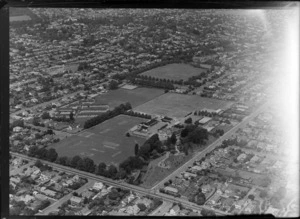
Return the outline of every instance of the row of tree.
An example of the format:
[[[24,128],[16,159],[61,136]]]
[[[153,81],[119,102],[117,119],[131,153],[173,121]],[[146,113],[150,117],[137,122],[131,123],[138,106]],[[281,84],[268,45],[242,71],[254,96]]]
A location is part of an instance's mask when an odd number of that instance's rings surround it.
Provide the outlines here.
[[[143,118],[147,119],[151,119],[152,118],[151,115],[146,114],[133,111],[129,110],[131,111],[125,111],[123,114],[131,116]]]
[[[52,162],[56,161],[56,160],[58,157],[58,155],[55,149],[52,148],[48,149],[47,149],[43,147],[39,148],[39,147],[35,145],[31,147],[28,152],[28,155],[32,157],[37,157],[35,158],[46,160]]]
[[[101,123],[107,120],[124,113],[126,111],[132,109],[131,104],[127,102],[128,103],[122,104],[116,107],[112,110],[110,110],[102,114],[92,118],[86,121],[85,120],[84,127],[86,129],[92,127]]]
[[[194,115],[203,116],[213,117],[219,115],[215,112],[208,112],[207,110],[204,110],[200,111],[196,111],[195,110]]]
[[[175,89],[174,85],[170,82],[156,81],[145,80],[139,79],[134,79],[133,78],[132,83],[142,85],[142,86],[153,87],[165,89],[169,90],[173,90]]]

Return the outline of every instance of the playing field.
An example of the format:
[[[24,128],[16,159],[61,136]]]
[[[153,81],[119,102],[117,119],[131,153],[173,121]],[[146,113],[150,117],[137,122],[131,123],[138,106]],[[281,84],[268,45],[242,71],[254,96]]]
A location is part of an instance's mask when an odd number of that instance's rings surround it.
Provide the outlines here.
[[[104,123],[98,125],[75,135],[67,138],[55,144],[51,145],[52,148],[55,148],[59,156],[67,156],[72,157],[76,155],[83,157],[90,157],[97,164],[101,162],[105,162],[107,164],[113,163],[113,164],[117,165],[128,157],[134,155],[134,147],[135,143],[142,145],[146,139],[133,136],[129,137],[125,136],[126,132],[135,125],[147,120],[140,118],[127,116],[125,115],[120,115],[104,122]]]
[[[126,89],[121,88],[116,90],[112,90],[107,93],[101,94],[95,98],[97,104],[106,104],[111,108],[113,108],[123,103],[130,102],[133,108],[155,98],[163,94],[164,90],[161,89],[151,88],[140,87],[132,90]]]
[[[233,104],[233,102],[207,98],[201,97],[197,95],[188,95],[173,93],[167,93],[160,96],[146,103],[134,108],[134,110],[150,114],[162,115],[167,116],[180,118],[186,116],[187,114],[196,110],[200,110],[205,108],[207,109],[211,109],[215,110],[219,109],[223,109]]]
[[[190,65],[184,64],[169,64],[167,65],[152,69],[141,74],[144,75],[151,76],[157,78],[175,80],[184,80],[184,81],[193,76],[199,75],[200,74],[205,71],[207,71],[205,69],[197,68],[194,67]]]

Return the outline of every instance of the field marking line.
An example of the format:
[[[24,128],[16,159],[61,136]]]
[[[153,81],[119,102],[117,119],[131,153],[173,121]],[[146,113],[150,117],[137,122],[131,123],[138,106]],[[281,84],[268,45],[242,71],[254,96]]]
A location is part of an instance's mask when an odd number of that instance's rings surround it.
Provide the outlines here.
[[[72,147],[80,145],[82,142],[83,141],[78,141],[80,142],[70,145]]]
[[[120,144],[112,142],[104,141],[103,144],[106,145],[114,147],[116,147],[120,146]]]
[[[107,145],[102,145],[105,147],[115,150],[117,148]]]
[[[123,152],[119,151],[118,152],[112,155],[111,157],[114,157],[120,154],[121,153]]]
[[[88,138],[92,136],[95,135],[94,133],[90,133],[84,137]]]
[[[91,150],[103,153],[106,151],[95,149],[96,148],[92,148]]]
[[[100,130],[99,134],[103,134],[108,132],[112,130],[109,128],[106,129],[101,131]]]

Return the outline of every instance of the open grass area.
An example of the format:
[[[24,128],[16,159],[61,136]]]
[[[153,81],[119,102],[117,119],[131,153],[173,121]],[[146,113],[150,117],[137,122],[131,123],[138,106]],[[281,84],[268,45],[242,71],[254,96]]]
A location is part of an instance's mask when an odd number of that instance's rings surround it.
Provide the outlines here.
[[[171,164],[169,169],[165,168],[158,167],[157,164],[160,161],[165,157],[161,157],[156,160],[155,160],[150,163],[154,162],[154,164],[148,164],[150,165],[146,174],[143,179],[143,183],[139,186],[146,188],[151,188],[170,174],[180,166],[189,160],[192,156],[192,154],[187,155],[189,156],[181,155],[176,155],[170,154],[169,158],[166,160],[170,161],[170,165]]]
[[[97,104],[106,104],[111,108],[113,108],[120,105],[120,104],[128,102],[131,103],[132,107],[136,107],[161,95],[164,94],[164,90],[160,89],[152,88],[138,87],[140,88],[132,89],[132,90],[120,88],[120,89],[110,91],[107,93],[101,94],[96,97],[95,98]]]
[[[151,76],[157,78],[175,80],[181,80],[181,79],[185,81],[189,78],[193,76],[196,76],[206,71],[205,69],[197,68],[187,64],[169,64],[167,65],[152,69],[143,73],[142,74],[142,75]]]
[[[214,99],[206,98],[195,95],[188,95],[173,93],[167,93],[160,96],[150,101],[135,108],[134,110],[142,112],[149,114],[155,114],[173,117],[181,118],[186,116],[187,114],[196,110],[200,110],[205,108],[214,110],[227,108],[233,104],[233,102],[226,101]]]
[[[141,122],[146,121],[145,119],[123,115],[118,115],[120,116],[115,117],[89,129],[67,138],[57,143],[50,146],[50,147],[55,148],[59,156],[67,156],[72,157],[76,155],[83,157],[90,157],[97,164],[101,162],[104,162],[108,164],[112,163],[117,165],[128,157],[134,155],[134,147],[135,143],[142,145],[146,139],[133,136],[129,137],[125,136],[126,132],[135,125]]]

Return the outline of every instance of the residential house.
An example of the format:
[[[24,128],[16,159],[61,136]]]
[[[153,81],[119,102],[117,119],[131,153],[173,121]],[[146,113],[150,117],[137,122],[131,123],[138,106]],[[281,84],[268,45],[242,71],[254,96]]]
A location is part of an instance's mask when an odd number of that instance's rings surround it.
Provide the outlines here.
[[[175,187],[166,186],[164,189],[166,192],[174,195],[178,194],[178,189],[174,188]]]
[[[247,156],[245,153],[243,153],[241,154],[237,157],[238,162],[239,161],[240,161],[244,160]]]
[[[216,204],[220,198],[220,194],[219,193],[215,193],[209,200],[210,203],[212,204]]]
[[[21,179],[20,181],[20,177],[14,176],[16,177],[12,177],[10,178],[10,182],[15,183],[13,184],[17,184],[20,183]]]
[[[72,196],[70,200],[71,201],[71,205],[77,206],[81,204],[82,200],[82,198],[76,196]]]
[[[32,173],[31,178],[33,179],[37,179],[40,175],[41,172],[40,169],[37,169]]]
[[[170,211],[170,215],[176,216],[176,214],[177,216],[180,210],[180,207],[177,205],[175,205]]]
[[[149,199],[147,198],[144,198],[140,199],[137,203],[137,204],[140,203],[144,204],[148,209],[152,203],[153,202]]]
[[[93,187],[93,190],[99,191],[102,190],[104,185],[102,185],[104,184],[100,182],[96,182]]]
[[[201,187],[203,193],[207,193],[211,191],[212,187],[211,189],[211,186],[208,184],[205,185]]]
[[[19,198],[19,201],[24,201],[24,202],[26,205],[30,203],[34,200],[35,200],[35,197],[32,196],[27,194],[28,195],[23,196]]]
[[[242,209],[243,205],[244,207],[245,201],[246,200],[239,200],[235,202],[234,205],[236,209]]]
[[[132,206],[129,206],[126,210],[127,213],[131,215],[137,215],[140,211],[139,207],[136,205]]]
[[[43,182],[50,180],[51,177],[48,175],[50,174],[42,173],[39,178],[39,180],[41,180]]]
[[[20,132],[24,129],[21,127],[17,126],[13,128],[13,132]]]

